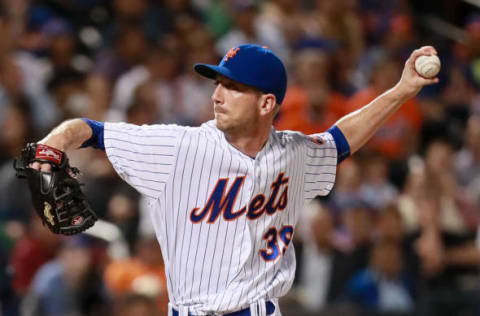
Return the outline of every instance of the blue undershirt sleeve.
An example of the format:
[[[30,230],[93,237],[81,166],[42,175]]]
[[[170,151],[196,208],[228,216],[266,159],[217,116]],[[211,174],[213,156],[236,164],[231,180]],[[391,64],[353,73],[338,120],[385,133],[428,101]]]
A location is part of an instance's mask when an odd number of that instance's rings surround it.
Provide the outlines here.
[[[333,125],[328,131],[333,137],[335,141],[336,145],[337,153],[337,164],[339,164],[345,159],[350,156],[350,147],[347,140],[341,130],[335,125]]]
[[[84,142],[81,146],[81,148],[89,147],[93,147],[93,148],[105,150],[104,141],[104,123],[89,119],[85,118],[81,119],[88,124],[92,130],[92,134],[91,138]]]

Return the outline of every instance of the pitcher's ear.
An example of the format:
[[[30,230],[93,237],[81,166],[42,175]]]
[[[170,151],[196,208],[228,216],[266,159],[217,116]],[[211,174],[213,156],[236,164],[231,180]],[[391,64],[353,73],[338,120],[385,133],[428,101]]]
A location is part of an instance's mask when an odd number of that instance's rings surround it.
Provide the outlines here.
[[[260,97],[259,102],[260,108],[260,112],[262,115],[266,115],[266,114],[275,112],[276,106],[276,99],[275,95],[271,94],[264,94]]]

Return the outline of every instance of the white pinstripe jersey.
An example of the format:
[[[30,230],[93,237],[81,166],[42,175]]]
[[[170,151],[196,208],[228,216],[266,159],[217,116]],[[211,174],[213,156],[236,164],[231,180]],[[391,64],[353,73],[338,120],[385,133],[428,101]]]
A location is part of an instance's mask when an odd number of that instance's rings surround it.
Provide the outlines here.
[[[290,242],[301,210],[305,202],[317,195],[326,195],[331,190],[335,178],[337,159],[336,145],[331,134],[327,133],[306,136],[297,132],[271,130],[269,139],[255,159],[247,156],[228,143],[223,133],[217,129],[213,120],[198,127],[184,127],[173,125],[138,126],[122,123],[106,123],[104,133],[105,148],[109,159],[120,176],[149,199],[152,220],[165,262],[170,302],[177,306],[188,306],[190,313],[201,315],[211,312],[226,312],[239,310],[262,298],[266,300],[283,296],[290,288],[294,278],[295,258],[293,246]]]

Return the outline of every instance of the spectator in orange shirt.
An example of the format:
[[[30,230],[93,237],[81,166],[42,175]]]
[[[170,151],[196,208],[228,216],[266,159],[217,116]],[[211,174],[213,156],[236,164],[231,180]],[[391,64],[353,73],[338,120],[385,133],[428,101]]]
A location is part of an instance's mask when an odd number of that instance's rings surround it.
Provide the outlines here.
[[[113,295],[114,299],[118,299],[133,294],[139,294],[155,298],[161,315],[167,315],[167,311],[168,301],[166,279],[163,259],[159,248],[158,243],[154,237],[140,238],[137,243],[134,255],[130,258],[114,261],[109,264],[105,270],[104,277],[106,285]]]
[[[288,88],[286,95],[281,107],[279,116],[274,126],[279,130],[294,130],[309,134],[317,133],[328,129],[341,117],[346,113],[346,100],[344,96],[339,93],[332,90],[328,80],[328,73],[329,57],[326,52],[319,48],[308,48],[300,51],[294,58],[294,64],[296,82]]]
[[[418,101],[415,99],[410,99],[382,126],[367,144],[373,150],[394,161],[398,161],[406,158],[415,148],[417,135],[422,123],[422,115],[420,110]],[[370,85],[358,92],[349,99],[347,105],[347,113],[358,109],[374,100],[375,97],[384,92],[389,88],[395,85],[396,79],[401,73],[401,64],[397,61],[388,57],[384,57],[377,62],[372,70],[371,81]]]

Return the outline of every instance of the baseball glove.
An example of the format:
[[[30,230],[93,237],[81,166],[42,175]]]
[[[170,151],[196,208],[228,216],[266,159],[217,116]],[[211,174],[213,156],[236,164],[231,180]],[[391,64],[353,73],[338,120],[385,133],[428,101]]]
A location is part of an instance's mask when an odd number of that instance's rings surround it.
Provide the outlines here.
[[[82,192],[80,187],[81,185],[76,178],[79,172],[78,168],[73,168],[69,164],[67,155],[63,152],[52,147],[41,144],[30,143],[22,150],[21,157],[14,160],[14,166],[17,178],[23,178],[27,179],[31,193],[33,204],[38,215],[46,226],[53,232],[57,234],[71,235],[79,233],[87,229],[93,225],[97,219],[96,213],[92,210],[85,196]],[[43,172],[30,168],[29,165],[36,161],[43,163],[49,163],[52,167],[51,172]]]

